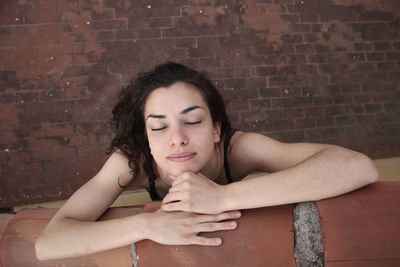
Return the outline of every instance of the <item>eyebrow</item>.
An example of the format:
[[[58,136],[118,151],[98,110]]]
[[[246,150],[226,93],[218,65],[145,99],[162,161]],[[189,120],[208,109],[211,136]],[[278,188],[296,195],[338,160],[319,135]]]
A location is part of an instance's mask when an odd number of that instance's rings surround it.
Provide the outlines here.
[[[191,106],[187,108],[180,112],[181,115],[184,115],[190,112],[199,108],[204,110],[204,108],[200,106],[196,105],[192,105],[194,106]],[[165,119],[166,117],[165,115],[157,114],[150,114],[146,117],[146,121],[148,118]]]

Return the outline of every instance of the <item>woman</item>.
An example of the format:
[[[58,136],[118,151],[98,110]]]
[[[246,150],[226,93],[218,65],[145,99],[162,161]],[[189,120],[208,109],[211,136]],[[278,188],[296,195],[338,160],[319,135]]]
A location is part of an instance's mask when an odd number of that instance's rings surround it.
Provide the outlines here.
[[[198,236],[198,232],[209,232],[235,229],[237,225],[235,220],[241,216],[239,210],[307,201],[313,201],[342,194],[376,181],[378,176],[377,170],[371,160],[363,154],[333,145],[301,143],[282,143],[262,135],[232,130],[220,94],[204,75],[177,63],[166,63],[149,72],[140,74],[134,83],[123,90],[118,104],[114,108],[112,117],[117,132],[111,146],[111,155],[97,175],[76,191],[48,224],[36,243],[36,251],[39,259],[49,259],[79,256],[130,244],[147,238],[162,244],[186,245],[191,244],[217,246],[223,242],[219,237],[209,238]],[[129,184],[148,189],[153,200],[162,199],[161,210],[105,221],[95,221]],[[270,173],[254,178],[241,181],[244,176],[255,171]]]

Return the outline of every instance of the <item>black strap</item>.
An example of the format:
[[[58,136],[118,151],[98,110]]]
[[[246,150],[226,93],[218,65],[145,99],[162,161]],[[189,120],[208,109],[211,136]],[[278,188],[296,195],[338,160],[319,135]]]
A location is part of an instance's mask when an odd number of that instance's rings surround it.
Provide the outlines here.
[[[150,189],[149,193],[152,200],[153,201],[160,201],[162,200],[158,194],[156,190],[155,183],[155,179],[152,179],[152,181],[150,181]]]
[[[234,129],[230,128],[227,131],[224,142],[224,169],[226,177],[228,183],[232,183],[233,181],[230,170],[227,158],[227,153],[230,142],[231,139],[235,131]]]

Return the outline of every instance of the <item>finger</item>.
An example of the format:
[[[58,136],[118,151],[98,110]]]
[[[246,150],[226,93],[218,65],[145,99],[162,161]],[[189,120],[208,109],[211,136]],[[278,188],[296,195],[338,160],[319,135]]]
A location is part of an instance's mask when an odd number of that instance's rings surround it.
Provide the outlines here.
[[[191,238],[190,242],[191,244],[207,246],[218,246],[222,244],[222,239],[220,238],[209,238],[198,236],[194,236],[196,237]]]
[[[212,232],[224,230],[232,230],[236,228],[237,226],[237,222],[233,221],[226,221],[228,222],[210,223],[204,223],[196,225],[196,231],[201,232]]]
[[[241,217],[241,212],[239,211],[228,211],[230,212],[219,213],[221,214],[209,215],[203,215],[199,216],[199,223],[210,222],[215,222],[227,220],[236,219]]]
[[[169,191],[169,193],[178,191],[182,190],[182,187],[183,183],[181,182],[179,183],[178,183],[170,187],[168,193]]]
[[[186,178],[183,178],[179,176],[177,177],[173,180],[171,184],[171,188],[176,186],[186,180],[184,179]]]
[[[164,198],[162,202],[163,204],[167,204],[172,202],[181,201],[182,199],[182,193],[178,191],[179,192],[172,192],[167,194]]]
[[[182,201],[178,201],[180,202],[174,202],[162,205],[161,208],[164,211],[191,211],[187,208],[187,204],[186,203],[182,203]]]
[[[144,212],[151,212],[156,210],[160,208],[162,204],[162,202],[160,201],[155,201],[147,203],[144,207]]]
[[[195,178],[197,176],[194,172],[188,171],[186,171],[182,173],[176,177],[173,181],[171,185],[173,186],[183,181],[185,181]]]

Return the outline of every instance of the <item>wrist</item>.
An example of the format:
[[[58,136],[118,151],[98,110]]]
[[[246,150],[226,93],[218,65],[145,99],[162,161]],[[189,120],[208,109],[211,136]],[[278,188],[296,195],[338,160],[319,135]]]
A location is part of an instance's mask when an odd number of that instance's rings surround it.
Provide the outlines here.
[[[229,192],[229,184],[227,185],[221,185],[220,190],[220,200],[217,205],[218,205],[219,213],[225,212],[231,210],[230,207],[230,203]]]
[[[139,241],[142,240],[147,239],[151,239],[151,228],[150,224],[151,220],[149,212],[143,212],[145,213],[138,214],[131,217],[132,219],[130,225],[136,228],[137,228],[138,231],[132,231],[136,236],[132,238],[135,239]]]

